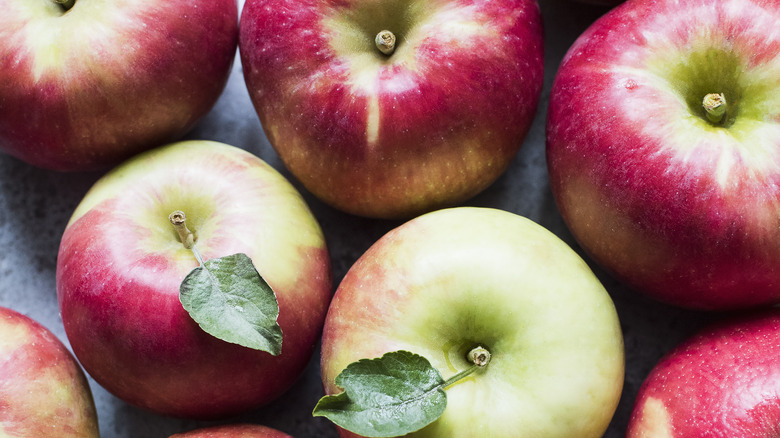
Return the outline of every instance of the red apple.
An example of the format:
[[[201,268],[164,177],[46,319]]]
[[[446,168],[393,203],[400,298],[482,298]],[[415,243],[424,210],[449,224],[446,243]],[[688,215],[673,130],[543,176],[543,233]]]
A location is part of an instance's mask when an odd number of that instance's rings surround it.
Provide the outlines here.
[[[64,171],[105,169],[138,152],[170,141],[184,134],[212,107],[224,88],[236,53],[238,12],[236,0],[189,1],[185,0],[126,0],[110,1],[70,0],[70,6],[63,0],[9,0],[4,2],[0,25],[0,150],[37,166]]]
[[[30,318],[8,308],[0,307],[0,434],[4,437],[67,438],[98,438],[99,434],[96,411],[91,392],[82,369],[62,342],[44,326]]]
[[[780,312],[775,309],[770,312],[750,315],[719,323],[703,330],[674,349],[658,362],[640,388],[630,420],[627,434],[627,438],[652,437],[754,437],[777,437],[780,433]]]
[[[341,393],[335,377],[356,360],[379,358],[386,353],[403,350],[425,357],[445,379],[469,368],[468,353],[478,345],[488,350],[493,357],[487,366],[447,389],[446,409],[436,421],[408,436],[446,438],[465,436],[482,436],[496,438],[601,437],[606,431],[620,398],[624,375],[623,339],[617,313],[609,295],[585,262],[572,249],[553,234],[528,219],[501,210],[467,207],[434,211],[411,220],[387,233],[367,250],[348,271],[335,294],[327,316],[322,341],[321,373],[326,394]],[[342,438],[359,436],[339,428]]]
[[[341,210],[358,215],[389,218],[406,216],[460,202],[482,191],[502,174],[518,151],[534,118],[543,80],[543,38],[539,7],[535,0],[448,0],[436,2],[409,0],[326,2],[315,0],[247,0],[241,15],[239,46],[246,84],[266,135],[288,169],[318,198]],[[396,42],[394,52],[384,55],[374,40],[392,33]]]
[[[292,438],[291,436],[280,431],[267,427],[259,425],[243,424],[235,424],[231,425],[227,425],[213,426],[173,435],[169,438]]]
[[[236,414],[266,403],[281,394],[296,380],[308,362],[317,343],[332,292],[330,260],[321,229],[299,193],[277,171],[250,153],[221,143],[194,141],[172,144],[134,157],[102,177],[84,197],[64,231],[59,251],[56,282],[63,323],[75,355],[97,382],[124,401],[165,415],[211,419]],[[278,356],[221,340],[203,331],[184,309],[179,297],[179,287],[186,275],[199,265],[191,250],[184,247],[169,221],[169,213],[178,210],[186,212],[188,228],[194,233],[198,250],[205,260],[241,253],[249,255],[255,267],[275,291],[279,309],[278,321],[283,333],[282,352]]]
[[[666,303],[697,309],[735,309],[774,303],[780,300],[780,129],[780,95],[777,91],[780,77],[780,3],[750,0],[691,0],[686,2],[632,0],[606,14],[581,35],[565,56],[552,86],[547,125],[547,157],[552,191],[564,219],[577,241],[594,260],[628,285]]]

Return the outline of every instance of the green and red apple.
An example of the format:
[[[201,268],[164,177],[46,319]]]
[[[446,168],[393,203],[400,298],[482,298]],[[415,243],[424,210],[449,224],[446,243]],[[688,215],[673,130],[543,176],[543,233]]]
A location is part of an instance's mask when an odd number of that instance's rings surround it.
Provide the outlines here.
[[[656,364],[642,385],[636,399],[626,434],[626,438],[672,438],[695,437],[766,438],[780,436],[780,313],[777,308],[764,312],[745,315],[717,323],[702,330],[672,350]]]
[[[189,141],[172,144],[140,154],[109,172],[95,183],[74,212],[61,238],[56,275],[57,291],[64,327],[74,352],[86,371],[102,386],[124,401],[164,415],[203,419],[235,415],[271,401],[292,385],[309,361],[319,338],[332,291],[330,258],[320,225],[297,190],[275,169],[247,151],[217,142]],[[277,296],[279,325],[283,336],[280,355],[219,339],[202,329],[180,301],[180,286],[199,263],[192,250],[185,247],[168,217],[177,210],[186,213],[186,224],[202,259],[209,260],[244,253]],[[260,305],[250,299],[235,302],[227,298],[231,312],[246,313]]]
[[[468,0],[396,0],[325,2],[317,0],[247,0],[241,14],[239,48],[246,85],[266,135],[288,169],[311,192],[326,203],[349,213],[370,217],[407,218],[424,211],[460,203],[485,189],[505,171],[521,146],[535,116],[543,81],[543,35],[539,6],[535,0],[472,1]]]
[[[172,435],[170,438],[292,438],[291,436],[278,430],[266,426],[251,424],[240,424],[221,425],[206,427],[182,433]]]
[[[628,285],[659,300],[686,308],[722,310],[764,305],[780,301],[780,92],[780,33],[776,32],[780,18],[780,3],[751,0],[718,0],[662,1],[632,0],[602,16],[577,39],[564,58],[552,86],[547,124],[547,159],[552,192],[565,222],[580,245],[595,261]]]
[[[440,418],[408,436],[445,438],[462,436],[519,437],[601,437],[607,429],[619,401],[624,379],[624,345],[618,317],[610,296],[582,258],[554,234],[530,220],[506,211],[482,208],[460,207],[424,214],[390,231],[367,250],[348,271],[336,292],[327,315],[322,342],[321,373],[326,394],[333,395],[343,391],[335,382],[336,376],[357,360],[379,358],[389,352],[406,351],[424,357],[446,379],[470,367],[467,354],[478,345],[486,349],[492,358],[485,367],[447,389],[447,405]],[[340,427],[341,437],[358,436]]]
[[[99,438],[97,415],[92,395],[85,375],[78,363],[63,343],[48,329],[36,321],[11,309],[0,307],[0,436],[8,437],[63,438]]]
[[[37,166],[63,171],[104,170],[139,152],[174,140],[185,133],[210,110],[224,89],[236,54],[238,13],[236,0],[189,1],[185,0],[8,0],[3,2],[0,20],[0,150]]]

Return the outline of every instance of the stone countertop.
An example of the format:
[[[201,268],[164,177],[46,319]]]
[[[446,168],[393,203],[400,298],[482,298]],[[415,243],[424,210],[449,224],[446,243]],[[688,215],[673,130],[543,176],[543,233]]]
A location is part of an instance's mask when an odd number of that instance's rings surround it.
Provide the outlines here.
[[[0,156],[0,305],[14,309],[42,323],[68,345],[58,310],[55,288],[56,257],[60,238],[70,215],[86,192],[101,175],[94,173],[65,174],[38,169],[7,156]],[[608,10],[604,7],[577,3],[572,0],[540,0],[545,27],[546,75],[542,99],[532,128],[521,150],[505,174],[484,192],[465,204],[494,207],[528,217],[552,231],[582,254],[560,218],[548,187],[544,149],[544,122],[552,79],[566,50],[587,26]],[[372,243],[401,222],[359,218],[336,211],[320,202],[302,188],[285,169],[266,139],[250,101],[243,81],[240,62],[237,57],[226,90],[211,111],[186,138],[216,140],[246,149],[276,167],[301,190],[326,234],[332,259],[335,287],[353,263]],[[626,349],[626,378],[622,399],[606,437],[615,438],[623,436],[637,391],[648,372],[664,353],[713,318],[711,314],[682,310],[654,302],[620,285],[597,267],[591,265],[614,299],[622,323]],[[305,373],[291,389],[272,404],[226,422],[254,422],[277,428],[298,438],[337,437],[335,430],[327,420],[311,417],[311,410],[323,393],[319,379],[319,359],[317,350]],[[168,418],[149,413],[129,405],[109,394],[90,378],[90,382],[98,412],[101,433],[104,438],[166,438],[171,434],[217,423]]]

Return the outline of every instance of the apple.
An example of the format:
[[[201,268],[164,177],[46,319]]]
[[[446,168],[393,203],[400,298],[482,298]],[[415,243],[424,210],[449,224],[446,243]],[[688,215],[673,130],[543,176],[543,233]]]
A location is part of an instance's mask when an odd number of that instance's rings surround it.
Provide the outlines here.
[[[535,115],[543,81],[543,37],[539,6],[535,0],[459,1],[394,0],[337,2],[276,0],[247,0],[240,17],[239,50],[247,89],[269,141],[289,171],[319,199],[340,210],[356,215],[380,218],[407,218],[426,211],[457,204],[484,190],[504,172],[519,150]]]
[[[599,18],[573,43],[562,61],[552,86],[547,123],[547,159],[551,188],[564,221],[586,253],[612,275],[634,289],[663,302],[690,309],[725,310],[765,305],[780,301],[780,141],[780,95],[776,91],[780,74],[780,33],[775,32],[780,18],[780,4],[749,0],[635,1],[629,1]]]
[[[291,436],[280,431],[265,426],[250,424],[231,424],[229,425],[221,425],[206,427],[187,432],[172,435],[170,438],[292,438]]]
[[[0,307],[0,435],[12,437],[61,438],[99,438],[97,415],[92,395],[84,373],[65,345],[48,329],[31,318],[5,307]]]
[[[523,217],[494,208],[458,207],[424,214],[393,229],[371,246],[351,267],[337,289],[327,315],[322,342],[321,371],[325,392],[330,395],[342,392],[333,379],[351,363],[401,350],[423,356],[446,378],[468,368],[467,353],[475,346],[485,347],[492,357],[488,366],[446,390],[448,399],[445,411],[434,423],[408,436],[423,437],[449,437],[471,435],[498,437],[601,437],[606,430],[620,398],[624,376],[624,348],[620,324],[612,299],[588,266],[569,246],[543,227]],[[340,428],[341,437],[357,436]]]
[[[702,330],[673,349],[656,364],[642,385],[636,399],[627,430],[627,438],[646,437],[776,437],[780,432],[780,310],[773,310],[751,313],[716,323]]]
[[[86,371],[104,388],[126,402],[168,416],[213,420],[243,412],[275,399],[295,381],[309,361],[317,344],[332,292],[330,259],[320,226],[297,190],[273,168],[249,152],[219,142],[185,141],[147,151],[118,166],[97,181],[77,207],[62,236],[57,263],[56,280],[58,300],[65,330],[74,352]],[[180,302],[179,291],[184,278],[199,264],[192,251],[183,245],[169,219],[169,213],[179,210],[186,213],[186,224],[196,238],[197,249],[206,261],[236,253],[246,254],[276,294],[283,339],[280,356],[219,339],[200,328]]]
[[[104,170],[143,150],[175,140],[186,132],[211,109],[225,87],[236,52],[238,33],[237,0],[188,1],[126,0],[111,1],[67,0],[8,0],[3,3],[3,12],[0,16],[0,113],[0,150],[36,166],[63,171]]]

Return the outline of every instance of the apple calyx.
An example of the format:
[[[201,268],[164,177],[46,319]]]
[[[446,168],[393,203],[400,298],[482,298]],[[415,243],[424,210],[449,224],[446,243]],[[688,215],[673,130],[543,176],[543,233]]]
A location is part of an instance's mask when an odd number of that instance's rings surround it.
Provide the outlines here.
[[[375,42],[377,49],[385,55],[389,56],[394,52],[396,44],[396,37],[391,31],[387,30],[382,30],[376,35]]]
[[[718,124],[722,122],[727,109],[727,103],[723,93],[710,93],[705,95],[702,101],[702,105],[705,111],[708,120],[714,124]]]
[[[417,431],[437,420],[444,413],[447,403],[446,389],[461,381],[478,370],[485,368],[491,360],[491,354],[486,348],[478,346],[467,353],[467,360],[473,365],[445,380],[425,357],[404,350],[387,353],[380,358],[359,360],[348,365],[335,379],[335,383],[343,392],[322,397],[313,410],[313,416],[326,417],[340,427],[365,437],[398,437]]]
[[[179,300],[183,307],[204,332],[221,340],[257,350],[265,351],[274,356],[280,355],[282,350],[283,333],[278,323],[279,307],[275,292],[258,272],[249,256],[242,253],[204,260],[195,244],[195,237],[186,225],[186,214],[178,209],[169,215],[169,220],[177,232],[184,247],[192,251],[199,265],[188,274],[181,283],[179,289]]]
[[[75,4],[75,0],[51,0],[55,3],[59,4],[66,12],[71,9],[74,5]]]

